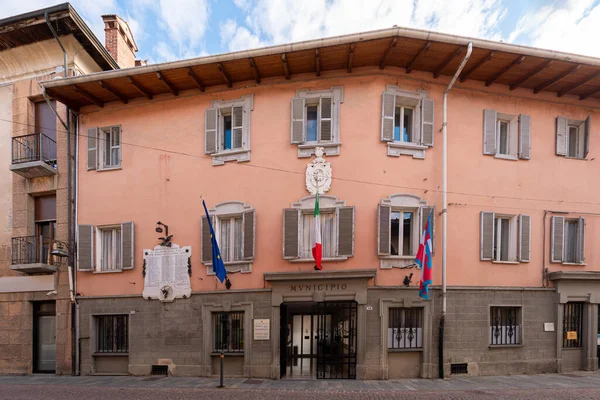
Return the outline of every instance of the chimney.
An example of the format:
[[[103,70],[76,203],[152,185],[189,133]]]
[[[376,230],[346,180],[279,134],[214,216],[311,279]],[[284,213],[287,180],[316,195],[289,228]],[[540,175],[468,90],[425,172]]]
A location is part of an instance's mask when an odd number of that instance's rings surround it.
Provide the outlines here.
[[[114,13],[110,15],[101,15],[105,24],[105,47],[111,55],[117,62],[120,68],[127,68],[136,66],[135,54],[138,50],[132,33],[127,22]]]

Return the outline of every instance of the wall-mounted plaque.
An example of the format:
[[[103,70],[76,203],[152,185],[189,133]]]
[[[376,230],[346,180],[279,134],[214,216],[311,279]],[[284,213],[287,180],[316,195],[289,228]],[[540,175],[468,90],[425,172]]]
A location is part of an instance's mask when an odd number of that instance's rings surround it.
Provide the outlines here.
[[[191,294],[190,277],[190,258],[192,253],[191,246],[180,247],[173,243],[171,247],[161,246],[156,246],[153,251],[148,249],[144,250],[144,282],[143,297],[146,299],[158,299],[164,302],[171,302],[176,298],[189,298]]]
[[[254,319],[254,340],[269,340],[270,336],[270,319]]]
[[[577,331],[567,331],[567,340],[577,340]]]
[[[544,323],[544,331],[547,332],[554,332],[555,330],[554,323],[552,322],[547,322],[549,323]]]

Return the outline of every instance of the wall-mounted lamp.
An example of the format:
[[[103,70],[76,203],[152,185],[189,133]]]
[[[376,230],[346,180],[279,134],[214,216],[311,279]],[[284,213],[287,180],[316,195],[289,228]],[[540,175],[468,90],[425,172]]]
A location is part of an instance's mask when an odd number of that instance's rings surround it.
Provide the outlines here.
[[[407,277],[406,275],[403,281],[403,284],[408,287],[409,286],[410,286],[411,281],[413,274],[414,273],[410,273]]]

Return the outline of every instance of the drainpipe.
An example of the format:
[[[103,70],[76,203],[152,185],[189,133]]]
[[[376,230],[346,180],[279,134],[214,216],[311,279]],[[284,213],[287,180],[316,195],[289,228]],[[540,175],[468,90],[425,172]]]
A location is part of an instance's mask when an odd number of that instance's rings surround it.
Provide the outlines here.
[[[55,30],[51,24],[48,15],[47,11],[44,16],[45,16],[45,20],[48,26],[61,48],[63,52],[64,68],[64,78],[67,78],[67,55],[66,51],[61,42]]]
[[[442,188],[443,198],[442,221],[442,312],[439,329],[439,375],[440,379],[444,379],[444,328],[447,309],[447,290],[446,281],[447,259],[447,165],[447,96],[468,60],[472,52],[472,42],[468,43],[467,52],[449,84],[446,89],[443,96],[443,122],[442,126],[443,148],[443,165]]]

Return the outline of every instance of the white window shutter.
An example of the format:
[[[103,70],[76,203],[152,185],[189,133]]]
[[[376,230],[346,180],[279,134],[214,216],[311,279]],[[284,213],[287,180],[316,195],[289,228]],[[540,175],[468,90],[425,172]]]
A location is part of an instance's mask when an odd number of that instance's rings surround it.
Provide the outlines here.
[[[121,263],[122,269],[134,269],[134,259],[135,255],[134,250],[134,222],[125,222],[121,224]]]
[[[212,154],[217,152],[217,129],[218,113],[216,108],[208,108],[205,113],[205,154]]]
[[[244,121],[243,114],[244,116],[244,111],[242,106],[233,106],[232,109],[232,140],[233,148],[245,148],[243,141],[244,135]]]
[[[292,99],[291,108],[291,144],[299,144],[304,143],[306,135],[306,105],[305,98],[296,97]]]
[[[422,122],[421,131],[421,143],[426,146],[433,147],[434,139],[434,101],[425,97],[421,102],[421,118]]]
[[[202,263],[206,264],[208,263],[212,263],[212,244],[210,234],[210,227],[208,223],[208,218],[205,216],[201,216],[201,257]]]
[[[396,97],[393,92],[383,92],[382,97],[382,112],[381,135],[381,141],[389,142],[394,140],[395,109],[395,105]]]
[[[518,240],[519,244],[518,253],[518,257],[520,262],[530,262],[531,236],[531,220],[530,216],[522,214],[523,215],[519,215],[518,224],[519,222],[518,231]]]
[[[495,236],[494,227],[495,213],[491,212],[480,212],[480,225],[481,229],[480,234],[480,259],[483,261],[489,261],[493,259],[493,253]]]
[[[585,220],[581,216],[578,220],[578,226],[577,237],[576,260],[577,263],[585,263]]]
[[[337,233],[338,237],[337,244],[337,256],[345,256],[350,257],[354,255],[354,206],[350,206],[346,207],[340,207],[336,209],[337,217]]]
[[[556,120],[556,155],[567,156],[567,136],[568,118],[560,116],[558,116]]]
[[[87,170],[96,170],[98,161],[98,127],[88,129],[87,134]]]
[[[283,259],[291,259],[298,258],[299,254],[299,241],[300,237],[299,232],[300,209],[289,208],[291,209],[283,209]]]
[[[551,262],[563,262],[564,237],[564,217],[560,216],[553,216],[551,224]]]
[[[586,120],[584,126],[584,152],[583,157],[586,158],[589,152],[590,144],[591,124],[591,115],[589,115]]]
[[[255,257],[255,238],[256,214],[254,209],[243,212],[243,258],[246,260],[253,260]]]
[[[320,100],[320,119],[319,124],[320,132],[320,141],[333,141],[332,134],[333,131],[332,126],[332,118],[333,109],[332,98],[326,97],[322,97]]]
[[[483,149],[483,153],[487,155],[496,155],[496,140],[497,118],[497,114],[496,110],[484,109],[483,139],[484,144]]]
[[[93,272],[94,268],[94,225],[78,225],[77,252],[77,270],[82,271]]]
[[[391,229],[390,230],[391,207],[387,205],[383,205],[379,204],[378,207],[378,217],[377,221],[378,225],[378,244],[377,251],[379,256],[386,256],[390,255],[390,251]]]
[[[519,148],[518,157],[522,159],[530,159],[531,138],[530,125],[530,115],[521,114],[519,117]]]

